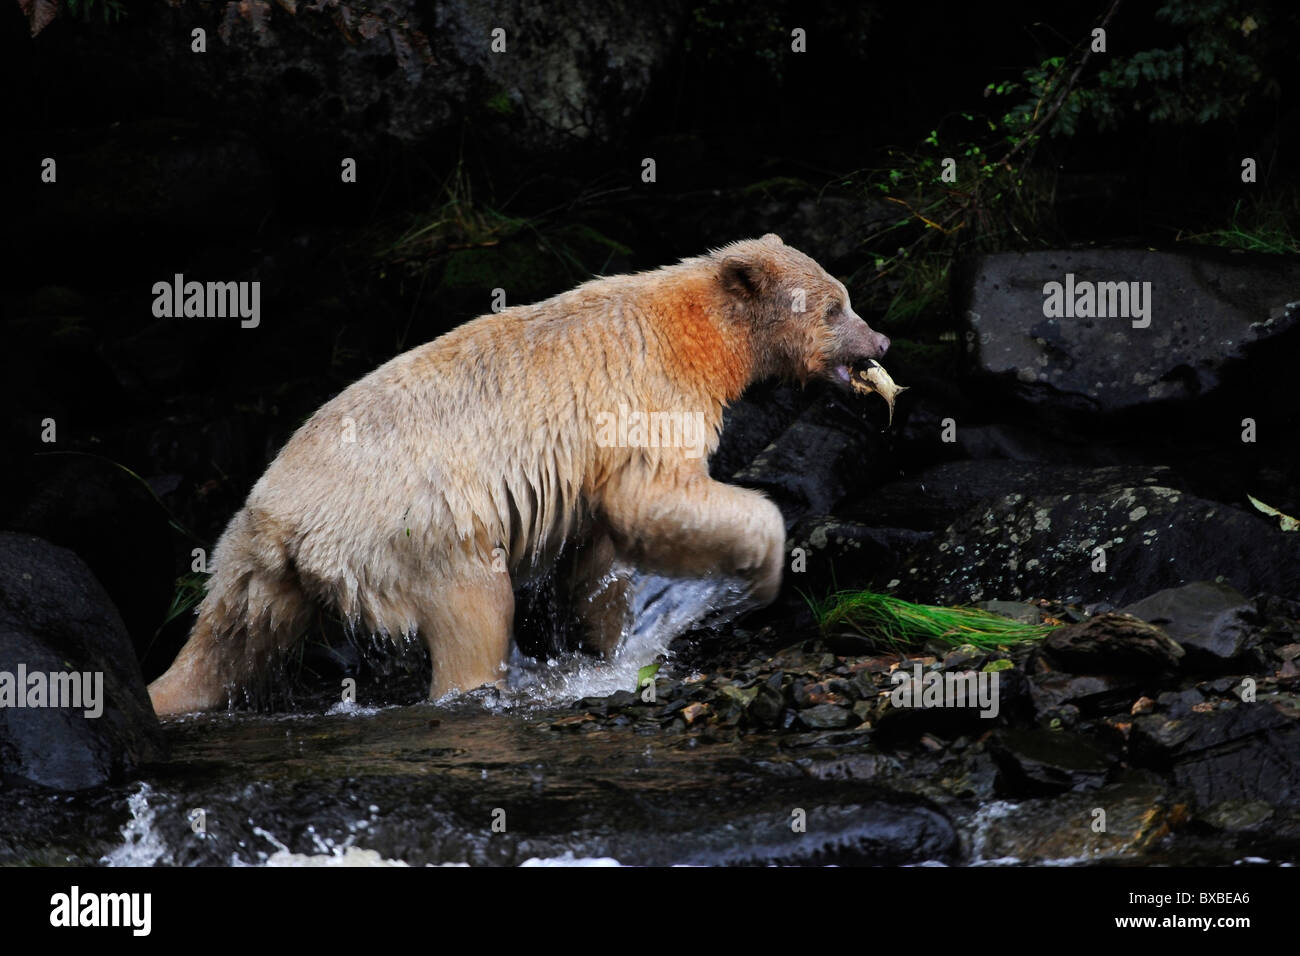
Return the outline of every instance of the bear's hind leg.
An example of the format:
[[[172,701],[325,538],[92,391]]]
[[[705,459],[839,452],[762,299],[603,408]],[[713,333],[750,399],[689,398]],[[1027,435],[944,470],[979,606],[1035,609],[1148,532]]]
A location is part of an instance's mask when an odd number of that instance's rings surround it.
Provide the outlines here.
[[[465,692],[486,684],[500,684],[504,679],[514,613],[514,598],[510,574],[484,570],[476,574],[441,585],[433,595],[420,623],[420,631],[429,647],[433,670],[429,697],[436,700],[453,691]]]

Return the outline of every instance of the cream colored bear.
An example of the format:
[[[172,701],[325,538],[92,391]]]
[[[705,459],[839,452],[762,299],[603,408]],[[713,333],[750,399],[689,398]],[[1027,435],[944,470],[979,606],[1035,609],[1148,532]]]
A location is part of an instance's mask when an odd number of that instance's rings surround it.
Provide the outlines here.
[[[159,715],[215,708],[275,669],[278,660],[303,634],[316,608],[327,607],[372,634],[422,634],[433,658],[432,698],[501,680],[511,637],[515,581],[550,561],[563,540],[587,540],[578,568],[591,645],[609,650],[620,634],[621,594],[599,586],[615,559],[661,574],[737,576],[749,582],[749,604],[769,603],[780,587],[785,531],[779,510],[759,493],[711,480],[706,461],[717,445],[723,409],[757,379],[827,377],[847,387],[854,363],[882,356],[890,343],[853,313],[845,287],[808,257],[769,234],[650,272],[596,279],[542,302],[480,317],[379,367],[320,408],[288,441],[227,527],[213,554],[214,569],[191,636],[170,669],[148,688]]]

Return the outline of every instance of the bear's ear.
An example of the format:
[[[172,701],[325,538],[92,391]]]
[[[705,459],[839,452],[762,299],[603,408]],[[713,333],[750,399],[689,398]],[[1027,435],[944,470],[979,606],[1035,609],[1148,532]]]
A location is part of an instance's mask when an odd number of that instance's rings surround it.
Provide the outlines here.
[[[778,235],[774,233],[767,233],[761,237],[761,241],[767,242],[767,243],[780,246],[780,245],[784,245],[782,238]]]
[[[742,298],[758,298],[770,290],[772,277],[766,263],[754,257],[742,256],[729,256],[721,262],[719,276],[723,288],[730,293]]]

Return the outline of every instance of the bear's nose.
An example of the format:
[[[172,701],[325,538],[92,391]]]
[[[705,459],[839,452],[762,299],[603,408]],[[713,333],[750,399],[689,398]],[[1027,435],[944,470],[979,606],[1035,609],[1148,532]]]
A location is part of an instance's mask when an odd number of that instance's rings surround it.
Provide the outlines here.
[[[885,355],[891,343],[889,338],[883,334],[876,332],[874,334],[877,340],[877,349],[881,358]]]

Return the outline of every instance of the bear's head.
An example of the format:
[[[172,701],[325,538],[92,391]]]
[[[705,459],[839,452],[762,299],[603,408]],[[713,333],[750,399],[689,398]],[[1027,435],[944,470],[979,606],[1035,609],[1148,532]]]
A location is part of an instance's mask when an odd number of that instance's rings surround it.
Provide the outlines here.
[[[802,382],[818,376],[848,388],[855,365],[884,357],[891,340],[872,329],[852,309],[846,288],[810,257],[783,243],[780,237],[770,233],[760,239],[735,242],[712,253],[719,281],[731,305],[730,318],[746,327],[755,355],[755,378],[770,377],[792,378]]]

